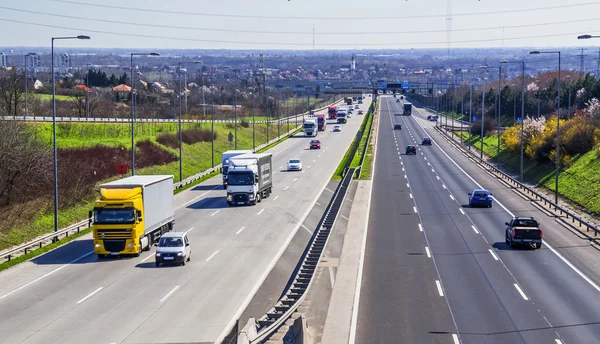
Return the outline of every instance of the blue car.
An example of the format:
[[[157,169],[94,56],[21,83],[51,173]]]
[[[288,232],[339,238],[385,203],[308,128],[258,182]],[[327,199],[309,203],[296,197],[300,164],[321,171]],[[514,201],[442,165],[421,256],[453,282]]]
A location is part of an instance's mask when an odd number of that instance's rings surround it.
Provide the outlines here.
[[[491,208],[492,206],[492,194],[487,190],[475,189],[477,190],[473,190],[473,192],[468,194],[469,196],[469,206],[473,207],[478,206],[483,206]]]

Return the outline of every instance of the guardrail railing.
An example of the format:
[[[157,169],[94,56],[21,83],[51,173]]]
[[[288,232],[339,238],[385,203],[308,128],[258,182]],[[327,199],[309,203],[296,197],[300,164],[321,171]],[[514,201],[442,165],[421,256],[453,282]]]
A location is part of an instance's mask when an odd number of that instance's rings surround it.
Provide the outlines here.
[[[600,231],[600,229],[573,213],[561,207],[543,195],[533,190],[487,161],[482,159],[473,152],[464,147],[464,144],[462,144],[442,129],[436,127],[436,129],[458,148],[462,152],[476,162],[492,172],[504,181],[509,183],[518,189],[526,192],[528,197],[533,197],[532,201],[543,202],[545,206],[552,208],[561,216],[565,216],[567,221],[569,218],[574,225],[577,222],[580,226],[585,228],[587,232],[593,231],[595,238]]]
[[[362,173],[362,169],[369,145],[369,143],[371,138],[371,134],[373,130],[373,127],[372,127],[374,119],[376,109],[376,105],[373,105],[373,106],[372,110],[370,107],[369,112],[367,115],[373,116],[370,120],[372,124],[367,128],[366,126],[365,128],[368,132],[363,151],[363,153],[360,160],[359,165],[356,169],[357,178],[361,178],[360,177]],[[370,104],[375,104],[374,102]]]
[[[308,245],[308,250],[304,253],[300,267],[296,272],[292,283],[288,288],[285,293],[271,309],[263,316],[258,320],[259,330],[255,338],[250,338],[250,343],[255,344],[260,343],[272,336],[297,309],[303,302],[313,281],[318,265],[330,236],[331,231],[335,224],[339,212],[355,172],[354,168],[350,168],[346,172],[341,182],[336,189],[334,195],[330,201],[318,229],[314,232]]]
[[[5,260],[8,261],[18,256],[29,253],[32,250],[38,249],[50,243],[54,242],[54,238],[65,238],[70,235],[75,234],[90,227],[92,223],[90,220],[86,219],[61,229],[57,231],[46,234],[30,241],[2,251],[0,253],[0,262]],[[221,163],[213,167],[189,177],[180,182],[174,183],[174,190],[184,187],[214,172],[221,170]],[[279,141],[302,127],[298,126],[293,129],[267,142],[256,147],[255,152],[274,143]]]

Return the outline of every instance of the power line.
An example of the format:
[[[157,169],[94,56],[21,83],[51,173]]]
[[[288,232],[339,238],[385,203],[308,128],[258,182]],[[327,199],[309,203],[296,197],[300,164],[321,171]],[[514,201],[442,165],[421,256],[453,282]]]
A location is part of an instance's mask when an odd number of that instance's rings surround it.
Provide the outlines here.
[[[164,39],[182,41],[220,43],[263,45],[311,46],[312,42],[282,42],[264,41],[260,42],[252,41],[240,41],[208,39],[187,38],[172,36],[164,36],[137,34],[130,33],[114,32],[84,28],[80,28],[38,23],[2,18],[0,18],[0,21],[29,25],[85,32],[122,36],[156,39]],[[416,45],[438,45],[447,43],[446,41],[428,42],[417,41],[419,42],[371,43],[366,43],[356,44],[355,42],[349,43],[316,43],[316,45],[325,46],[393,46]],[[506,38],[490,38],[471,40],[453,41],[453,43],[468,43],[489,42],[507,40],[518,40],[565,36],[574,36],[580,34],[580,31],[564,33],[514,37]]]
[[[253,15],[225,14],[198,12],[190,12],[141,8],[88,3],[66,0],[46,0],[48,1],[75,5],[124,10],[169,14],[215,17],[242,18],[263,19],[296,20],[382,20],[422,18],[443,17],[447,16],[443,14],[431,15],[390,16],[381,16],[375,17],[359,16],[335,17],[331,16],[321,17],[293,16],[275,16]],[[473,12],[454,14],[454,16],[472,16],[521,12],[526,12],[544,10],[559,9],[595,5],[600,4],[600,1],[583,3],[561,5],[532,8],[505,10],[486,12]]]
[[[105,19],[100,19],[85,17],[50,13],[0,6],[0,9],[8,10],[25,13],[42,15],[54,17],[98,22],[103,23],[118,24],[134,26],[198,31],[244,33],[300,35],[395,35],[406,34],[429,33],[447,33],[447,29],[437,30],[395,31],[361,31],[353,32],[349,31],[343,32],[334,32],[284,31],[244,30],[229,29],[207,28],[170,25],[150,24],[135,22],[129,22]],[[565,21],[545,22],[543,23],[495,26],[479,28],[472,28],[458,29],[452,28],[452,32],[464,32],[518,28],[536,27],[543,26],[553,26],[561,24],[569,24],[587,22],[600,21],[600,18],[589,18],[587,19],[581,19]]]

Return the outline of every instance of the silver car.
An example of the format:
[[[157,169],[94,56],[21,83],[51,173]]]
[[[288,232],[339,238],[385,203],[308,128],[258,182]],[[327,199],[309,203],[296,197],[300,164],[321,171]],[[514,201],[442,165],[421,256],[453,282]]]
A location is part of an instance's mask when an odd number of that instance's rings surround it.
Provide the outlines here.
[[[184,265],[186,261],[190,262],[191,256],[191,248],[189,239],[186,233],[182,232],[169,232],[162,235],[157,245],[155,256],[155,263],[157,267],[162,263],[174,263]]]

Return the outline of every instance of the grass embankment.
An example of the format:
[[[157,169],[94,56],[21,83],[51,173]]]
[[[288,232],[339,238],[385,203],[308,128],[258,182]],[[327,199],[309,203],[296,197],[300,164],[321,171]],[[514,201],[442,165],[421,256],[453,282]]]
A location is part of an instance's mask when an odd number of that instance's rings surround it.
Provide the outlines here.
[[[52,101],[52,95],[50,94],[35,94],[32,96],[40,98],[41,100],[48,101]],[[71,99],[71,97],[66,95],[55,95],[55,99],[58,101],[66,101]]]
[[[377,127],[379,119],[379,113],[378,104],[377,104],[373,115],[372,122],[370,127],[371,133],[369,140],[367,144],[367,149],[363,164],[361,171],[360,180],[370,180],[372,176],[374,154],[376,137],[377,133]],[[375,120],[377,115],[377,122]]]
[[[130,138],[131,133],[127,124],[74,124],[62,124],[57,131],[57,138],[58,146],[62,148],[87,147],[100,143],[114,147],[127,147],[131,145]],[[19,228],[14,229],[7,233],[0,233],[0,250],[31,240],[38,236],[48,233],[53,226],[53,214],[48,206],[46,212],[30,213],[32,222]],[[212,167],[212,155],[211,142],[199,142],[191,145],[183,144],[183,179]],[[87,217],[87,213],[91,208],[96,195],[91,193],[89,198],[81,200],[75,207],[61,208],[59,212],[59,227],[63,228]],[[151,140],[162,149],[169,151],[178,156],[178,150],[160,145],[156,140],[156,134],[163,132],[176,132],[176,124],[154,124],[154,129],[149,123],[142,129],[142,124],[137,124],[136,141]],[[230,147],[227,137],[229,132],[235,130],[225,123],[215,123],[215,130],[216,134],[214,160],[215,166],[221,162],[221,152],[236,148],[233,141]],[[175,176],[175,181],[179,181],[179,160],[164,165],[138,169],[135,174],[171,174]],[[252,126],[248,128],[238,127],[238,149],[252,149]],[[256,124],[255,142],[257,146],[266,142],[266,124]],[[51,143],[51,125],[43,124],[34,124],[39,127],[35,135],[41,135],[45,142]],[[269,134],[270,138],[275,138],[277,131],[277,125],[270,125]],[[211,128],[206,123],[202,128]]]
[[[593,149],[587,153],[573,157],[573,164],[568,168],[561,169],[559,173],[559,194],[596,214],[600,213],[600,172],[600,161],[596,154],[597,149]],[[545,164],[524,157],[524,176],[526,181],[543,186],[551,191],[555,191],[555,165],[549,161]],[[512,174],[518,174],[520,167],[520,153],[507,150],[501,140],[499,160],[501,164],[511,169]],[[497,148],[497,135],[484,136],[483,148],[484,153],[496,162]],[[463,135],[463,140],[472,144],[472,149],[478,152],[481,144],[480,136],[471,136],[467,133],[458,133]]]
[[[359,151],[364,151],[364,144],[366,141],[367,131],[365,131],[366,127],[372,123],[373,113],[376,105],[372,102],[366,115],[364,116],[360,126],[359,131],[363,134],[360,141],[356,152],[350,163],[350,167],[357,167],[360,161],[360,156]],[[344,170],[347,163],[350,158],[351,151],[353,146],[356,142],[356,134],[350,146],[344,155],[331,179],[336,180],[341,180],[343,175]],[[352,166],[353,162],[356,166]]]

